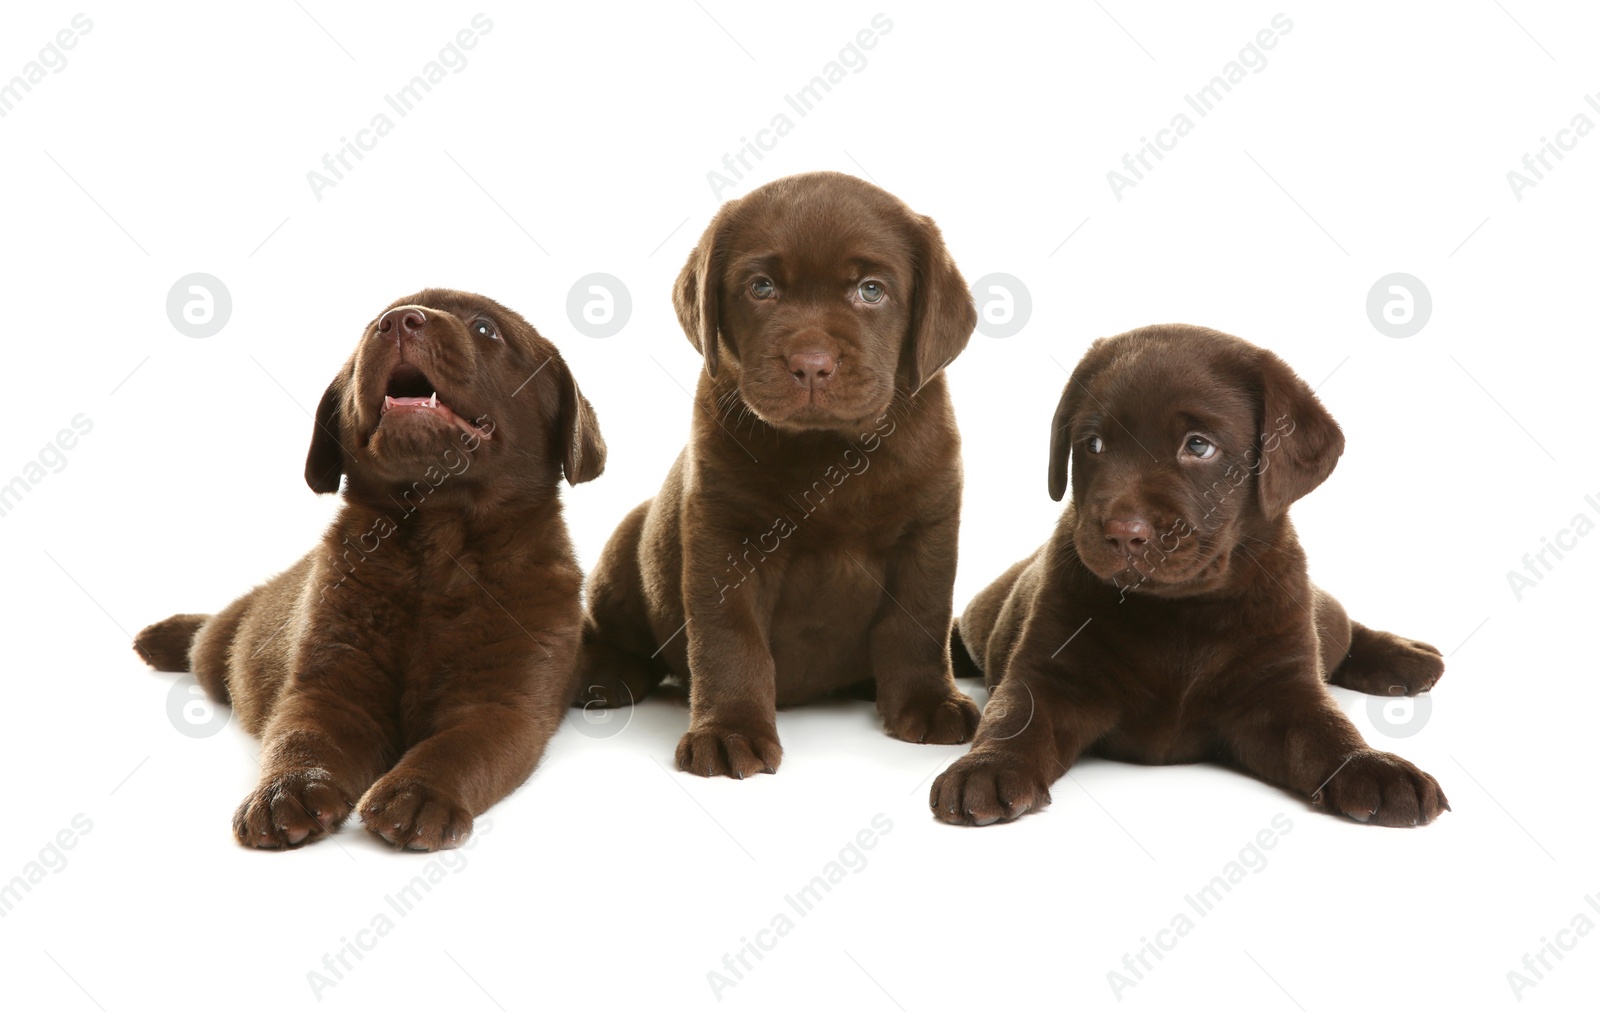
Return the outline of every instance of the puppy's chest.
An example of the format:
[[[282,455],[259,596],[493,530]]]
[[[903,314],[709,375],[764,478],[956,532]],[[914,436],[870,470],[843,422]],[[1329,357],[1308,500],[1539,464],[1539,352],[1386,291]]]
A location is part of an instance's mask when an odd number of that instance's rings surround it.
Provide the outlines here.
[[[884,583],[887,579],[886,568],[876,553],[831,551],[805,553],[792,559],[782,581],[771,586],[773,597],[769,630],[769,646],[776,669],[779,704],[801,703],[818,695],[867,678],[872,674],[870,637],[874,622],[880,617],[886,604]]]
[[[940,503],[945,494],[930,474],[913,474],[885,462],[873,468],[864,459],[855,471],[839,466],[786,469],[788,474],[763,481],[748,511],[752,517],[772,515],[772,528],[789,542],[824,549],[830,546],[866,551],[885,549],[900,541],[921,515],[941,513]],[[942,489],[958,487],[958,477],[952,474],[945,479]]]
[[[1122,706],[1117,727],[1101,741],[1098,752],[1113,758],[1145,763],[1178,763],[1200,761],[1211,757],[1219,719],[1225,716],[1245,677],[1272,645],[1248,635],[1220,636],[1215,628],[1180,622],[1121,630],[1101,641],[1102,661],[1111,677],[1111,690]]]
[[[519,630],[545,626],[539,607],[550,581],[543,567],[519,565],[514,558],[486,558],[476,551],[440,546],[409,550],[398,544],[390,557],[370,556],[360,571],[344,574],[342,582],[322,598],[332,632],[349,645],[371,656],[378,672],[398,693],[411,693],[436,684],[453,672],[482,666],[489,655],[504,652],[530,635]],[[535,642],[522,642],[526,650],[536,649]]]

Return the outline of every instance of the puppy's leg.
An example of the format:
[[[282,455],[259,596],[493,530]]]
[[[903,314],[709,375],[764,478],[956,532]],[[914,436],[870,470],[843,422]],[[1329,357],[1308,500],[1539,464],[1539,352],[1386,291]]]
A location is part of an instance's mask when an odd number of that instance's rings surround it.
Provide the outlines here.
[[[649,695],[665,678],[669,671],[668,666],[612,646],[607,636],[593,620],[586,618],[578,662],[579,677],[576,683],[576,694],[570,705],[580,708],[598,707],[607,709],[633,705]]]
[[[719,593],[713,580],[690,572],[689,561],[697,558],[720,559],[713,549],[686,544],[684,597],[687,615],[685,631],[689,665],[690,727],[676,749],[677,768],[702,776],[729,776],[739,779],[761,772],[774,773],[781,762],[782,752],[776,729],[776,669],[769,645],[770,616],[763,618],[760,588],[755,584],[727,594]]]
[[[949,642],[953,674],[957,678],[984,678],[984,673],[978,662],[967,646],[960,630],[960,624],[958,620],[951,624]]]
[[[221,658],[227,658],[227,686],[242,725],[262,738],[260,786],[240,804],[234,816],[235,836],[242,845],[271,849],[295,846],[320,838],[343,822],[364,790],[395,760],[399,731],[391,702],[393,682],[374,659],[389,647],[365,611],[347,614],[339,606],[349,598],[323,594],[330,581],[310,557],[229,607],[204,627],[192,652],[198,675]]]
[[[976,674],[997,676],[988,678],[989,684],[997,684],[1004,671],[989,671],[994,659],[991,644],[996,635],[1015,634],[1015,625],[1020,625],[1020,617],[1014,625],[1003,620],[1021,578],[1041,552],[1037,551],[1014,564],[977,594],[967,605],[958,622],[958,632],[952,637],[952,651],[954,655],[956,637],[960,640]],[[958,677],[963,677],[963,662],[959,655],[952,657]]]
[[[1436,779],[1401,757],[1370,748],[1323,687],[1306,672],[1291,672],[1281,678],[1259,681],[1248,701],[1224,720],[1222,736],[1224,747],[1234,762],[1263,779],[1307,796],[1314,805],[1361,822],[1387,826],[1425,825],[1451,806]]]
[[[458,847],[472,831],[474,819],[525,782],[541,759],[570,697],[575,644],[551,645],[551,655],[507,657],[502,650],[463,660],[451,677],[455,690],[430,718],[434,731],[407,751],[395,766],[374,783],[359,803],[364,828],[398,847],[428,851]]]
[[[1093,690],[1093,681],[1071,677],[1072,655],[1060,653],[1062,645],[1074,632],[1059,617],[1068,612],[1064,604],[1043,593],[1030,600],[1005,677],[994,684],[971,750],[936,779],[929,796],[935,818],[954,824],[981,825],[1010,820],[1050,804],[1050,786],[1088,749],[1115,727],[1120,713],[1114,701]]]
[[[902,740],[923,743],[951,744],[970,740],[980,720],[977,705],[956,687],[952,667],[950,638],[940,634],[951,628],[951,591],[954,583],[957,523],[953,515],[948,521],[919,530],[890,556],[883,575],[886,600],[870,633],[870,647],[878,710],[889,734]]]
[[[307,555],[289,569],[235,600],[199,627],[188,653],[195,677],[213,700],[232,706],[234,720],[251,735],[261,739],[284,686],[293,670],[305,612],[298,603],[310,577],[311,559]]]
[[[343,823],[367,787],[393,762],[398,729],[380,721],[370,700],[387,680],[368,657],[348,650],[322,652],[307,645],[308,664],[289,679],[263,734],[260,786],[241,803],[234,816],[235,836],[242,845],[270,849],[296,846],[321,837]]]
[[[587,604],[577,664],[579,673],[573,707],[616,707],[632,705],[658,686],[670,670],[666,660],[657,658],[643,597],[643,580],[639,560],[641,531],[652,501],[647,501],[634,509],[618,526],[589,577],[585,589]]]
[[[1373,630],[1350,620],[1338,601],[1319,588],[1316,592],[1316,617],[1324,673],[1329,683],[1375,695],[1413,695],[1430,689],[1443,674],[1444,662],[1440,651],[1428,643],[1404,638],[1392,633]]]
[[[1116,710],[1108,701],[1077,697],[1059,671],[1044,671],[1017,664],[1014,671],[993,690],[977,731],[972,750],[937,777],[930,791],[930,805],[936,818],[948,823],[980,826],[1012,820],[1050,805],[1050,785],[1071,767],[1080,755],[1116,725]]]

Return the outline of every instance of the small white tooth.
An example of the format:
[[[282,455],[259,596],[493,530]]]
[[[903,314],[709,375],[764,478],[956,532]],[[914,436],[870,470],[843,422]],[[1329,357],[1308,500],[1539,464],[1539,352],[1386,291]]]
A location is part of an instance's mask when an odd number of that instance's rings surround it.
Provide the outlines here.
[[[432,393],[430,401],[430,407],[438,407],[438,400],[436,391]]]

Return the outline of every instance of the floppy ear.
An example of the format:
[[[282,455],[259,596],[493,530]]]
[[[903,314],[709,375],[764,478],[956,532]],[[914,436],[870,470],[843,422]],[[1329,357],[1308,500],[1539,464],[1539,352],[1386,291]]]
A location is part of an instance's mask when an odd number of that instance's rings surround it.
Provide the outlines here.
[[[603,472],[606,458],[606,445],[599,429],[594,410],[582,393],[565,362],[556,356],[562,383],[558,424],[562,445],[562,469],[570,486],[595,479]]]
[[[902,358],[908,388],[913,396],[967,346],[977,318],[972,294],[944,244],[940,230],[931,218],[918,215],[920,229],[914,285],[911,330]]]
[[[1261,511],[1270,520],[1285,513],[1289,505],[1319,486],[1333,470],[1344,447],[1343,433],[1309,386],[1276,355],[1262,349],[1259,364],[1263,394],[1257,484]]]
[[[703,356],[707,373],[713,378],[717,376],[719,327],[720,319],[718,297],[718,241],[726,220],[726,210],[720,210],[704,232],[680,272],[673,290],[673,301],[681,325],[688,339]]]
[[[320,494],[339,492],[343,466],[343,448],[340,440],[341,406],[350,372],[347,366],[334,379],[325,390],[315,412],[314,425],[305,467],[305,480],[313,491]]]
[[[1072,442],[1071,428],[1086,395],[1086,384],[1099,371],[1105,342],[1103,338],[1095,341],[1074,369],[1060,398],[1052,423],[1048,477],[1050,494],[1053,500],[1059,502],[1064,496],[1068,481],[1068,466]]]
[[[1070,379],[1058,403],[1052,423],[1048,479],[1050,497],[1058,503],[1064,496],[1068,479],[1068,465],[1070,454],[1072,420],[1081,397],[1075,384]]]

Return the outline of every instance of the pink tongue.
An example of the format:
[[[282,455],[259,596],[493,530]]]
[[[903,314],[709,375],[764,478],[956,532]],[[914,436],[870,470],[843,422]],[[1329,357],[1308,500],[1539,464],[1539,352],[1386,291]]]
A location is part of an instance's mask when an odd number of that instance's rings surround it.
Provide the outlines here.
[[[419,407],[438,412],[465,432],[475,434],[484,439],[489,439],[490,435],[454,413],[448,406],[432,397],[427,398],[417,397],[394,397],[385,395],[384,412],[395,407]]]

